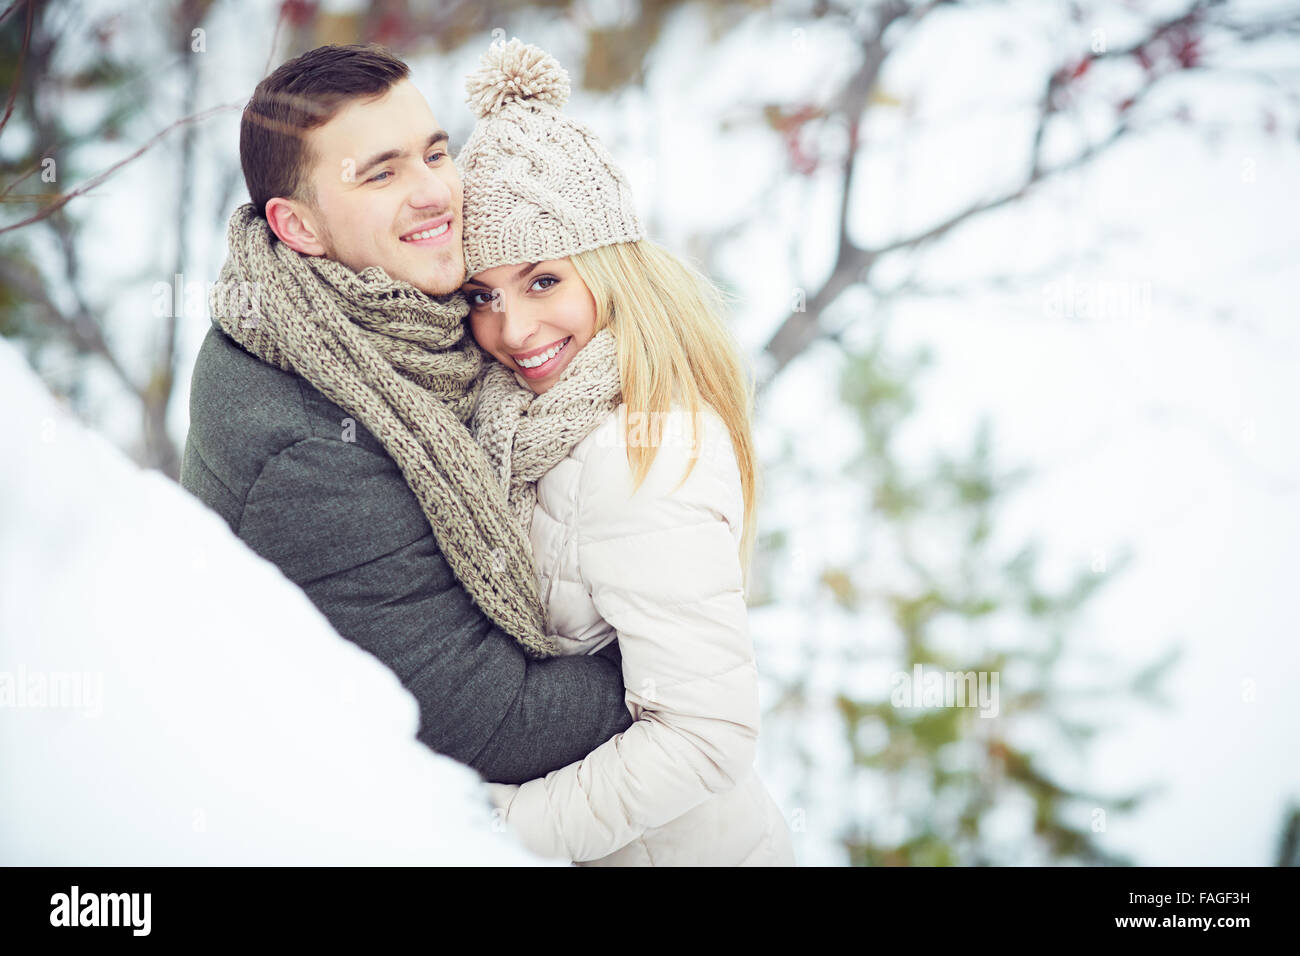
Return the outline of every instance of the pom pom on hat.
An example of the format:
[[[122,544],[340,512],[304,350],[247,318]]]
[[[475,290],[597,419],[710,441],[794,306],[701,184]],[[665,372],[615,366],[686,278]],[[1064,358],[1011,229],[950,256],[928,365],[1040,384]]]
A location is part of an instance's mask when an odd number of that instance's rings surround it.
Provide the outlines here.
[[[589,129],[562,111],[570,92],[569,76],[554,58],[541,49],[515,40],[493,43],[466,82],[467,101],[479,119],[455,162],[463,184],[463,251],[468,276],[497,266],[564,258],[607,245],[641,240],[647,237],[637,215],[630,185],[612,157]]]
[[[564,107],[570,93],[569,75],[554,58],[536,46],[528,45],[516,38],[507,43],[499,41],[491,45],[480,61],[480,68],[466,79],[467,103],[480,119],[498,112],[508,104],[525,101],[548,103],[558,108]]]

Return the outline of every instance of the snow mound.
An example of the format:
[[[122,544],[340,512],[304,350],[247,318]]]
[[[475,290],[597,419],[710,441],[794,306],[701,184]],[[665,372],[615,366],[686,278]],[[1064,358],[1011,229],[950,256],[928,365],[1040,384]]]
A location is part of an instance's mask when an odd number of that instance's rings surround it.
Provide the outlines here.
[[[382,663],[338,635],[299,589],[231,534],[222,520],[161,474],[142,470],[60,408],[14,347],[0,339],[0,405],[6,412],[0,464],[0,865],[341,864],[540,864],[496,823],[481,780],[473,770],[427,749],[416,740],[418,704]]]

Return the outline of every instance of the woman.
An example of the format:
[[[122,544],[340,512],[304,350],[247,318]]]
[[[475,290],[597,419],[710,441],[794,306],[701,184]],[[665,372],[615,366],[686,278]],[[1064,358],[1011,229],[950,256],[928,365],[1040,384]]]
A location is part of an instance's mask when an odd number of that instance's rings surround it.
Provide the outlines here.
[[[542,50],[515,41],[494,44],[467,85],[479,122],[457,160],[463,178],[467,295],[474,338],[495,360],[486,366],[471,428],[498,471],[514,514],[532,542],[548,629],[563,653],[591,653],[618,639],[633,726],[580,761],[522,785],[490,785],[493,801],[522,841],[536,852],[592,865],[794,865],[788,827],[753,769],[759,718],[756,672],[747,627],[744,582],[754,537],[755,466],[750,421],[752,396],[714,290],[702,277],[645,238],[625,178],[589,131],[560,112],[569,93],[568,75]]]

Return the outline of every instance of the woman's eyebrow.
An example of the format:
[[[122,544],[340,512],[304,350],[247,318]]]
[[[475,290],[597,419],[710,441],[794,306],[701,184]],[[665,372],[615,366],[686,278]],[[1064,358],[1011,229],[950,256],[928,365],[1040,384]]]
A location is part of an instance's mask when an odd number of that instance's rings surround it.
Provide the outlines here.
[[[538,265],[541,261],[526,264],[512,277],[514,281],[519,281],[530,271]],[[474,286],[485,289],[492,288],[480,280],[472,279],[466,279],[465,286]]]

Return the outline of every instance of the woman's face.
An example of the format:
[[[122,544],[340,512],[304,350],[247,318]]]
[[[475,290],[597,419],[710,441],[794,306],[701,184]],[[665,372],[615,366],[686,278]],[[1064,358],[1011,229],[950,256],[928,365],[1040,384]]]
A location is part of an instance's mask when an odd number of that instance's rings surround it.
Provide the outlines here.
[[[476,274],[461,287],[470,304],[471,331],[479,345],[512,371],[525,378],[534,392],[541,394],[551,387],[576,353],[593,337],[596,323],[596,303],[568,258],[541,262],[499,266]]]

